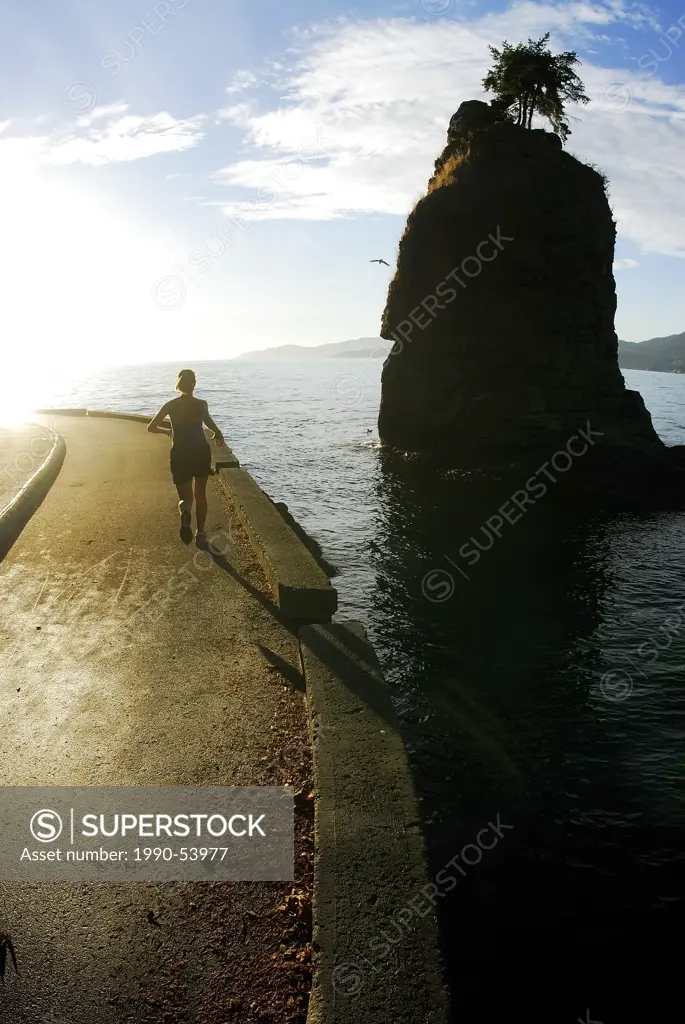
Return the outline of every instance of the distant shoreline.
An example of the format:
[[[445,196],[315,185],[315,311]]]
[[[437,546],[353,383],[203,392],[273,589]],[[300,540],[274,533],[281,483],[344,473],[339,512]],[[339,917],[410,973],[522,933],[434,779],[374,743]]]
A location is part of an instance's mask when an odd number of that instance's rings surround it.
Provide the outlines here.
[[[244,353],[234,357],[232,361],[275,362],[291,362],[299,360],[318,360],[334,358],[386,358],[393,343],[378,337],[351,339],[346,341],[313,346],[285,345]]]
[[[367,337],[320,345],[310,346],[288,344],[244,353],[233,357],[231,361],[242,362],[279,363],[308,362],[335,359],[367,359],[385,360],[391,349],[393,342],[379,337]],[[641,342],[618,341],[618,361],[620,370],[631,369],[658,372],[685,373],[685,333],[661,338],[654,338]]]
[[[619,368],[662,372],[681,373],[685,372],[685,333],[682,334],[659,338],[655,338],[642,342],[627,342],[619,340],[618,347]]]
[[[619,364],[619,368],[621,371],[626,370],[641,372],[657,372],[677,375],[681,375],[685,374],[685,370],[677,369],[660,368],[652,367],[642,367],[630,366],[626,367]]]

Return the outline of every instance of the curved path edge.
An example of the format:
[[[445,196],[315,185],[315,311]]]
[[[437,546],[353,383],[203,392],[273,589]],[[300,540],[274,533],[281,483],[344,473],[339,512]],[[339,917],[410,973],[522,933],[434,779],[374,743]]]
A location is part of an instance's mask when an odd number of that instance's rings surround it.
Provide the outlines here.
[[[66,445],[63,438],[50,428],[41,428],[48,431],[52,438],[53,444],[40,466],[24,484],[14,497],[0,513],[0,561],[4,558],[32,516],[41,504],[58,475],[66,454]]]
[[[0,513],[0,561],[5,557],[33,515],[40,506],[58,475],[66,455],[66,445],[64,439],[50,427],[41,427],[51,435],[53,442],[52,447],[39,467],[23,485],[14,497]],[[150,417],[138,414],[132,414],[103,411],[92,411],[85,408],[52,408],[32,410],[34,415],[65,416],[92,416],[149,422]]]

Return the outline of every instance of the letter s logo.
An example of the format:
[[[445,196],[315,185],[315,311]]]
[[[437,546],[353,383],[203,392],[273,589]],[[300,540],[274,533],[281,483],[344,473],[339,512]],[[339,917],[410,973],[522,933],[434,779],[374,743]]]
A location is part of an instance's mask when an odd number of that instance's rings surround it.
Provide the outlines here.
[[[441,603],[447,600],[454,594],[455,588],[454,579],[446,570],[440,569],[435,569],[426,573],[422,580],[421,588],[423,595],[430,601],[436,603]]]
[[[38,842],[46,843],[55,841],[61,834],[63,827],[62,819],[58,813],[48,809],[44,809],[35,813],[32,818],[30,824],[30,829],[33,836]]]

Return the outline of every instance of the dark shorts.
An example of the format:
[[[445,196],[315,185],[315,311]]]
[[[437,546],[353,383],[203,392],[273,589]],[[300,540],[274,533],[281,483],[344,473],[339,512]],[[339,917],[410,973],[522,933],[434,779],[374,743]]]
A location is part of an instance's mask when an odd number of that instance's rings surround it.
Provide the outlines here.
[[[170,467],[174,484],[184,483],[196,478],[209,477],[211,468],[211,450],[209,445],[201,445],[196,447],[179,449],[172,447],[170,455]]]

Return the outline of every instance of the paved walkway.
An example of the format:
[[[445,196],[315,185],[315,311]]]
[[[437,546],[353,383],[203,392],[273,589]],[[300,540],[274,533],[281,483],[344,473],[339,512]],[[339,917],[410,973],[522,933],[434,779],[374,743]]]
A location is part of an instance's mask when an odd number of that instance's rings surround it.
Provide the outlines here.
[[[223,531],[224,568],[179,541],[176,496],[168,471],[168,439],[146,433],[144,424],[114,419],[56,417],[53,421],[68,445],[66,460],[50,492],[0,566],[0,682],[2,783],[6,785],[239,785],[283,783],[271,769],[279,748],[273,723],[291,721],[305,744],[305,711],[297,670],[297,638],[279,621],[260,568],[240,528],[230,525],[218,486],[210,480],[208,532]],[[257,1020],[276,980],[260,922],[280,900],[281,884],[12,884],[0,882],[0,928],[11,932],[20,962],[20,982],[9,976],[0,997],[0,1013],[18,1024],[106,1024],[123,1021],[225,1021],[232,1006],[236,1020]]]

